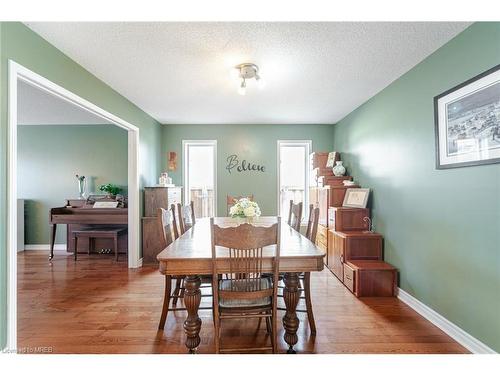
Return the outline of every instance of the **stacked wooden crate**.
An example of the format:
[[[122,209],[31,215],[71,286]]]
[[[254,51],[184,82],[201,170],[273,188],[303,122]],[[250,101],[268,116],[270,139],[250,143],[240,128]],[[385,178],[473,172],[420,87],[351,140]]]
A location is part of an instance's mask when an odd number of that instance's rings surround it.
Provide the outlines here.
[[[322,248],[327,254],[325,261],[326,265],[341,282],[358,297],[371,296],[395,296],[397,277],[397,270],[389,264],[383,261],[383,238],[380,234],[369,231],[369,224],[370,212],[368,208],[354,208],[342,207],[347,188],[359,188],[359,185],[344,186],[343,180],[352,180],[352,176],[334,176],[332,170],[326,168],[328,152],[316,152],[311,154],[311,167],[310,202],[316,207],[320,207],[320,218],[316,243],[318,247]]]

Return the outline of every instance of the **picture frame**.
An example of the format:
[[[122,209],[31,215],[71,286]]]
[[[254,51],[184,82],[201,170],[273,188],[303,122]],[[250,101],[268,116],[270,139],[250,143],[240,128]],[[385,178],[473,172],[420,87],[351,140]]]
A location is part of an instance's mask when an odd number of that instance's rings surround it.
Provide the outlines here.
[[[443,169],[499,163],[500,159],[500,64],[442,93],[434,98],[435,136],[436,146],[436,169]]]
[[[338,153],[336,152],[329,152],[327,161],[326,166],[326,168],[333,168],[335,165],[335,163],[338,159],[339,161]]]
[[[344,207],[357,208],[366,208],[369,196],[370,190],[369,188],[347,188],[345,194],[342,206]]]

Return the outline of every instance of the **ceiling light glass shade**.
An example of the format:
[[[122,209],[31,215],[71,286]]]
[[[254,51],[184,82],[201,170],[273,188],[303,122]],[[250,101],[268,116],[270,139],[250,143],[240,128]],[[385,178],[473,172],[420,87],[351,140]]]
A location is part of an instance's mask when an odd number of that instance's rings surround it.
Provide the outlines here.
[[[242,80],[240,87],[238,89],[238,94],[244,96],[246,93],[246,84],[245,80]]]

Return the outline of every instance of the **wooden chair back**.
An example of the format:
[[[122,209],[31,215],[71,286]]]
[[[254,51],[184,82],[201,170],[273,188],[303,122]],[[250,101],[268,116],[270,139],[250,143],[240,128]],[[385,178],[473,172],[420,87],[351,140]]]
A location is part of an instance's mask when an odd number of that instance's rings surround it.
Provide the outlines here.
[[[290,200],[290,206],[288,220],[288,224],[293,228],[298,231],[300,231],[301,220],[302,216],[302,202],[298,203],[299,204],[294,204],[293,200]]]
[[[211,218],[213,281],[214,306],[218,307],[219,296],[225,299],[254,299],[272,296],[274,307],[276,303],[279,270],[281,218],[278,217],[278,222],[269,227],[258,227],[247,223],[234,227],[222,228],[215,224],[213,218]],[[273,255],[273,261],[272,284],[265,285],[262,281],[263,247],[275,245],[275,251]],[[227,248],[229,257],[229,266],[230,272],[220,272],[217,267],[217,247]],[[219,275],[224,275],[226,280],[230,281],[230,289],[218,291]]]
[[[172,215],[170,210],[166,210],[162,208],[157,208],[157,220],[159,228],[161,235],[160,243],[162,248],[165,248],[173,242],[172,237]]]
[[[189,205],[184,205],[184,206],[179,203],[177,205],[179,222],[179,226],[181,235],[183,234],[195,224],[195,220],[194,205],[192,200]]]
[[[174,235],[174,238],[175,240],[179,238],[180,234],[178,226],[178,217],[176,217],[176,208],[175,204],[171,204],[171,208],[170,210],[172,217],[172,227]]]
[[[316,238],[318,229],[319,213],[319,207],[313,208],[314,207],[311,203],[309,206],[309,215],[308,224],[306,232],[306,236],[311,242],[315,243]]]
[[[227,215],[229,215],[229,211],[232,206],[240,199],[244,198],[248,198],[248,200],[253,201],[254,201],[254,195],[252,194],[245,196],[235,196],[227,195]]]

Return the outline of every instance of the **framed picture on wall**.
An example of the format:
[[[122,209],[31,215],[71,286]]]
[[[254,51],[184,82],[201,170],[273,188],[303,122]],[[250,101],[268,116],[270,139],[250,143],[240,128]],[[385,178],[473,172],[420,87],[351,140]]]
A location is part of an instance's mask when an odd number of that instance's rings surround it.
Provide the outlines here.
[[[436,149],[436,169],[442,169],[496,163],[500,163],[500,64],[491,69],[439,95],[434,98]]]
[[[348,188],[345,193],[344,200],[342,205],[343,207],[362,208],[366,208],[367,203],[369,195],[370,189],[366,188]]]

